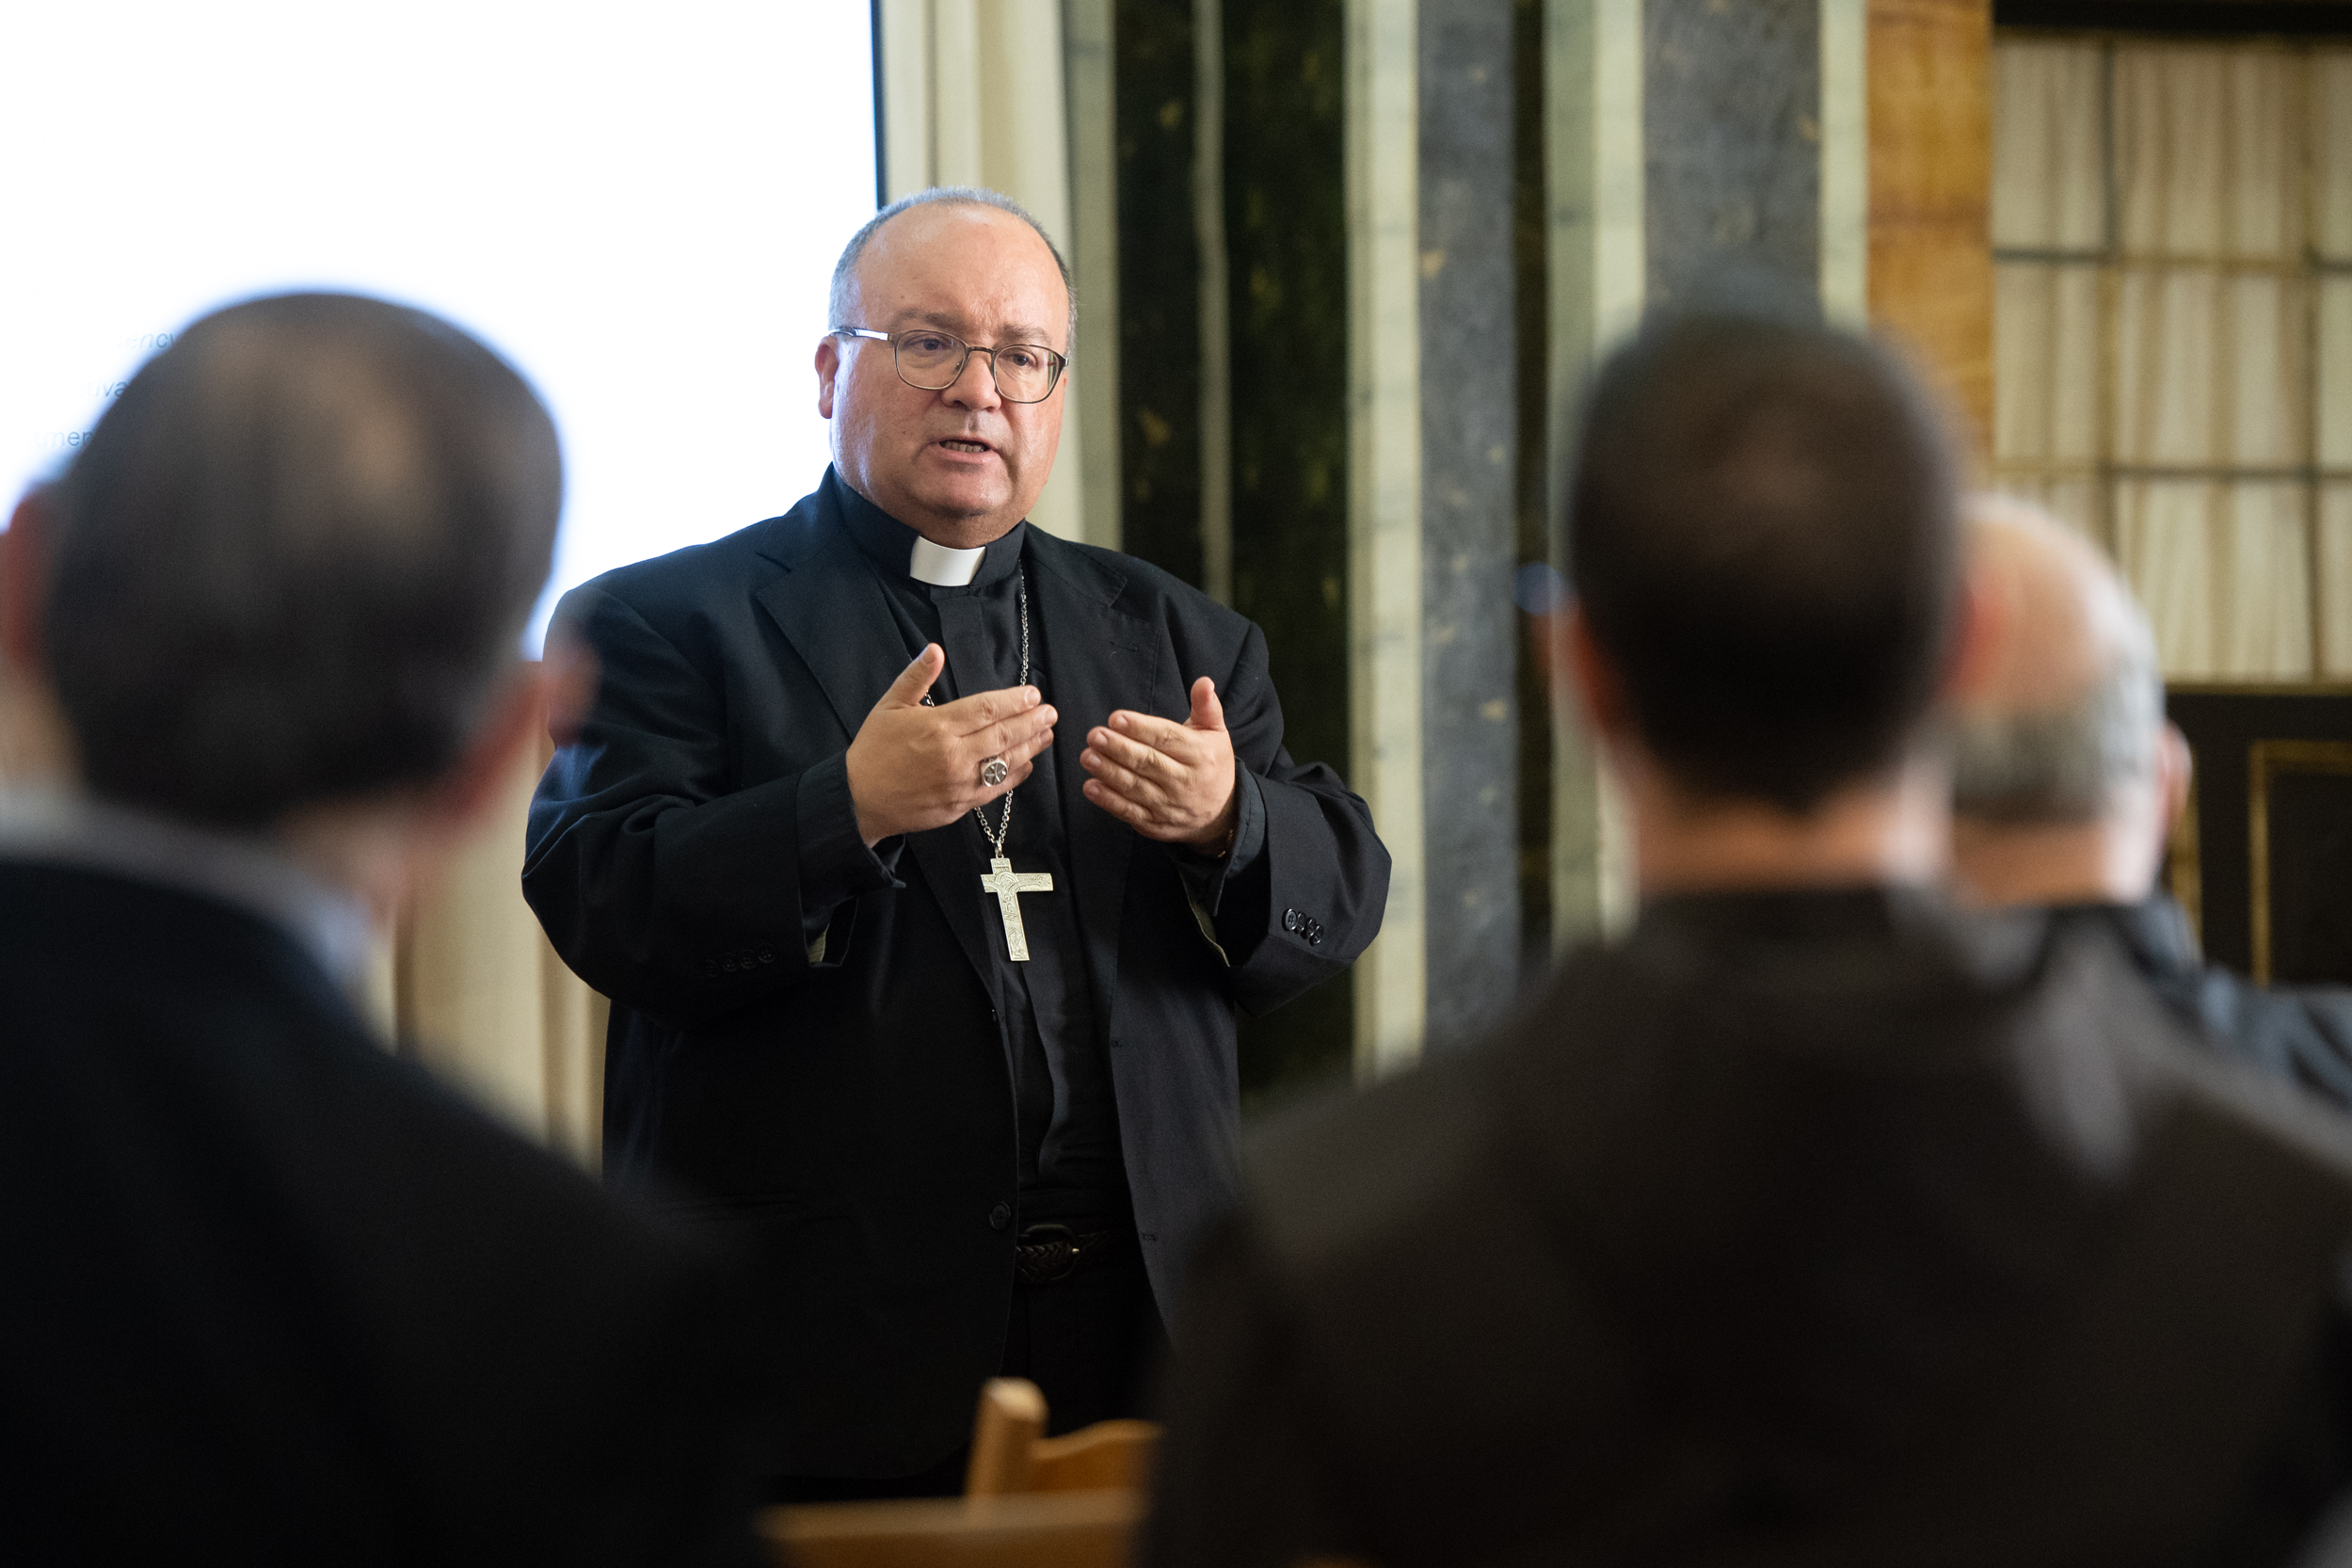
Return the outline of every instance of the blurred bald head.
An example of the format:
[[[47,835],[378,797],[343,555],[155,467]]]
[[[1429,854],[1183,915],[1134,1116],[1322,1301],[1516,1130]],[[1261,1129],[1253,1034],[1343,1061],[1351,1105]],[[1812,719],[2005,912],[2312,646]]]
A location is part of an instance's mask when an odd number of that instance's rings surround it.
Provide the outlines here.
[[[1986,497],[1972,506],[1971,543],[1978,586],[1992,603],[1996,634],[1985,679],[1960,710],[1955,808],[1965,815],[2008,823],[2083,822],[2099,815],[2114,791],[2144,778],[2152,768],[2162,723],[2161,678],[2147,623],[2108,563],[2077,534],[2022,502]]]
[[[251,300],[205,316],[131,379],[61,480],[40,499],[48,536],[40,613],[44,673],[59,699],[87,787],[101,797],[216,828],[266,829],[301,808],[436,780],[456,763],[519,667],[520,637],[548,571],[563,487],[556,436],[546,410],[520,375],[488,348],[442,320],[380,300],[313,293]]]
[[[2169,824],[2174,744],[2164,721],[2162,677],[2149,623],[2109,562],[2076,532],[2024,502],[1987,496],[1972,503],[1968,520],[1973,578],[1989,609],[1994,640],[1979,681],[1959,705],[1954,728],[1956,855],[1961,878],[1992,903],[2123,902],[2145,894]]]

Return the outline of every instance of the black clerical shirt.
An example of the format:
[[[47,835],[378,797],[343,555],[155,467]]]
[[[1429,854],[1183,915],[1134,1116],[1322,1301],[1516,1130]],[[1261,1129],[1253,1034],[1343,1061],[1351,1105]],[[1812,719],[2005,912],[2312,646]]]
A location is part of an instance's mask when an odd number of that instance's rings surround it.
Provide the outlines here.
[[[1053,891],[1017,895],[1031,958],[1011,961],[998,898],[982,888],[1005,808],[1001,798],[956,828],[971,854],[968,896],[981,901],[993,963],[988,981],[1003,1024],[1015,1091],[1022,1215],[1024,1221],[1128,1214],[1129,1206],[1111,1072],[1076,919],[1075,872],[1066,859],[1062,790],[1052,747],[1033,758],[1033,773],[1015,790],[1003,853],[1016,872],[1051,875]],[[941,587],[918,581],[907,570],[916,534],[827,472],[851,535],[872,565],[910,662],[931,641],[943,647],[947,664],[932,694],[939,703],[1021,684],[1021,600],[1026,522],[989,544],[969,584]],[[888,840],[868,852],[858,835],[842,767],[799,799],[809,941],[819,941],[837,904],[891,881],[903,840]],[[1212,913],[1224,880],[1246,869],[1262,841],[1262,808],[1246,769],[1240,772],[1241,830],[1225,863],[1177,856],[1195,904]],[[1029,682],[1053,702],[1049,635],[1031,585]],[[1108,716],[1063,713],[1059,722],[1088,724]]]

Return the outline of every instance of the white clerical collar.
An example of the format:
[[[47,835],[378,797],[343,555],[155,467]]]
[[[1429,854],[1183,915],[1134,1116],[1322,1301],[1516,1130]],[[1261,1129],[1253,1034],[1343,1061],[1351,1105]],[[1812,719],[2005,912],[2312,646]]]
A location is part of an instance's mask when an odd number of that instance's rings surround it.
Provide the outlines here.
[[[908,568],[909,574],[918,581],[934,586],[961,587],[970,584],[981,568],[986,546],[968,549],[952,549],[941,546],[917,534],[913,543]]]

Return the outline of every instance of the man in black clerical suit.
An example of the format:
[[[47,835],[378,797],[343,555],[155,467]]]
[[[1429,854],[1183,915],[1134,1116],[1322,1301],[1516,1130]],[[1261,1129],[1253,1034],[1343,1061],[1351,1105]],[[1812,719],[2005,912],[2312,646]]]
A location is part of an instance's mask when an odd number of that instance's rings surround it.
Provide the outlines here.
[[[2111,565],[2076,533],[2024,502],[1989,496],[1975,503],[1971,535],[1980,582],[1994,605],[1994,657],[1959,712],[1955,728],[1955,872],[1971,897],[1992,905],[2044,905],[2109,927],[2165,1003],[2226,1054],[2293,1080],[2342,1107],[2352,1107],[2352,990],[2334,985],[2260,985],[2203,960],[2184,910],[2156,886],[2168,835],[2186,808],[2192,765],[2185,739],[2164,719],[2163,682],[2152,629]]]
[[[498,792],[537,730],[544,687],[518,643],[548,568],[562,482],[553,427],[516,372],[445,322],[370,299],[300,295],[245,303],[199,321],[129,382],[57,484],[26,499],[0,543],[0,632],[14,692],[46,693],[72,758],[56,777],[0,793],[0,1557],[17,1562],[462,1563],[753,1563],[760,1381],[742,1366],[733,1287],[699,1252],[620,1209],[591,1180],[456,1102],[375,1036],[346,998],[364,966],[371,932]]]
[[[1939,686],[1968,680],[1979,624],[1964,608],[1950,464],[1926,405],[1882,351],[1799,318],[1716,307],[1656,322],[1603,369],[1590,401],[1568,517],[1575,601],[1560,638],[1576,695],[1629,801],[1642,910],[1622,943],[1576,953],[1542,999],[1493,1040],[1356,1099],[1313,1107],[1250,1151],[1246,1201],[1195,1261],[1145,1562],[1244,1568],[1337,1554],[1400,1567],[1548,1562],[1807,1564],[2276,1562],[2347,1474],[2339,1261],[2352,1234],[2352,1140],[2334,1116],[2187,1043],[2104,934],[2036,917],[1980,925],[1954,913],[1933,889],[1948,840],[1947,775],[1928,725]]]
[[[549,767],[532,811],[524,890],[566,962],[614,1000],[605,1091],[607,1175],[759,1244],[774,1275],[769,1327],[789,1366],[786,1497],[956,1490],[979,1384],[1002,1371],[1038,1382],[1057,1430],[1137,1411],[1137,1384],[1201,1223],[1226,1201],[1238,1102],[1234,1009],[1261,1013],[1341,972],[1378,930],[1389,866],[1364,806],[1329,768],[1289,760],[1261,632],[1247,620],[1140,560],[1056,539],[1023,521],[1051,470],[1074,314],[1064,268],[1034,222],[992,193],[939,189],[888,207],[849,243],[835,275],[831,331],[817,347],[818,411],[831,423],[834,466],[792,510],[714,542],[604,575],[566,597],[557,623],[600,662],[601,690],[584,727]]]

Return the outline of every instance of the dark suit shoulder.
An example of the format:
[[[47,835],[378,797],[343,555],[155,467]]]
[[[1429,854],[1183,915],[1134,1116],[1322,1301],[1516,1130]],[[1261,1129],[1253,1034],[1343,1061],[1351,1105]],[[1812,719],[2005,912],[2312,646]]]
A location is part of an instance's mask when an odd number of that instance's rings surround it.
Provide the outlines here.
[[[168,1115],[176,1095],[192,1134],[227,1144],[243,1138],[264,1159],[304,1176],[297,1206],[331,1234],[353,1228],[351,1203],[367,1210],[369,1242],[416,1250],[408,1261],[420,1270],[479,1269],[522,1276],[565,1250],[617,1247],[650,1261],[674,1256],[675,1245],[617,1207],[587,1177],[458,1098],[418,1065],[384,1051],[338,989],[289,936],[252,913],[199,894],[76,867],[0,864],[0,984],[7,987],[19,1065],[43,1058],[63,1074],[101,1057],[101,1071],[48,1079],[51,1092],[154,1100],[141,1114]],[[137,952],[136,972],[122,973],[117,954]]]
[[[2175,976],[2152,977],[2152,984],[2183,1019],[2201,1032],[2211,1048],[2226,1058],[2300,1087],[2342,1109],[2352,1108],[2352,990],[2325,985],[2262,987],[2226,969],[2211,966]]]
[[[1312,1272],[1348,1267],[1347,1259],[1362,1251],[1393,1247],[1400,1216],[1487,1200],[1503,1176],[1494,1158],[1490,1053],[1475,1051],[1425,1064],[1368,1090],[1334,1092],[1289,1110],[1252,1136],[1241,1157],[1257,1231],[1286,1268]]]
[[[2077,954],[2076,989],[2096,1001],[2075,1032],[2098,1034],[2127,1060],[2141,1084],[2161,1084],[2156,1109],[2185,1100],[2210,1109],[2243,1136],[2277,1144],[2337,1175],[2323,1178],[2332,1183],[2352,1171],[2352,1130],[2323,1100],[2340,1108],[2352,1098],[2352,992],[2329,986],[2262,988],[2223,968],[2202,965],[2175,906],[2161,899],[2140,906],[2088,905],[2058,909],[2052,918],[2054,950]]]
[[[620,1208],[582,1174],[496,1125],[379,1048],[330,980],[290,937],[255,915],[200,895],[81,869],[9,862],[0,878],[0,1183],[24,1200],[0,1216],[0,1252],[39,1291],[0,1289],[0,1330],[40,1355],[13,1360],[0,1453],[29,1431],[76,1433],[38,1450],[38,1486],[60,1497],[98,1483],[140,1488],[145,1510],[108,1523],[126,1550],[164,1519],[190,1556],[211,1557],[263,1517],[278,1519],[296,1559],[339,1531],[344,1544],[400,1541],[408,1558],[525,1557],[559,1543],[575,1562],[654,1555],[658,1534],[685,1532],[681,1560],[734,1549],[719,1494],[731,1481],[745,1395],[721,1388],[713,1363],[733,1329],[725,1270]],[[122,1451],[145,1455],[136,1478],[115,1470]]]
[[[1607,997],[1618,959],[1596,951],[1577,955],[1494,1037],[1425,1062],[1367,1091],[1336,1091],[1286,1112],[1255,1133],[1243,1152],[1247,1220],[1269,1272],[1290,1281],[1293,1302],[1365,1303],[1384,1298],[1355,1294],[1381,1275],[1391,1288],[1417,1277],[1402,1314],[1367,1314],[1362,1328],[1409,1336],[1415,1310],[1497,1312],[1530,1320],[1556,1309],[1568,1282],[1547,1267],[1512,1267],[1510,1289],[1457,1288],[1504,1259],[1548,1256],[1542,1174],[1523,1147],[1527,1107],[1511,1103],[1524,1089],[1522,1057],[1530,1048],[1553,1053],[1609,1026],[1619,1011]],[[1469,1277],[1454,1272],[1453,1263],[1484,1259]]]
[[[1494,1543],[1528,1537],[1538,1515],[1581,1504],[1640,1410],[1631,1359],[1609,1305],[1562,1250],[1533,1185],[1517,1170],[1507,1118],[1499,1113],[1504,1057],[1494,1042],[1429,1062],[1361,1095],[1336,1096],[1286,1114],[1245,1151],[1248,1196],[1222,1257],[1205,1261],[1205,1290],[1246,1290],[1267,1343],[1281,1345],[1282,1380],[1305,1404],[1304,1429],[1343,1434],[1344,1455],[1297,1456],[1309,1468],[1327,1459],[1335,1472],[1370,1480],[1339,1510],[1366,1527],[1359,1538],[1314,1542],[1317,1549],[1399,1544],[1417,1532],[1413,1499],[1442,1495],[1461,1501],[1450,1521],[1462,1560],[1480,1560]],[[1382,1500],[1388,1480],[1409,1476],[1412,1485]]]

